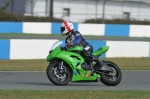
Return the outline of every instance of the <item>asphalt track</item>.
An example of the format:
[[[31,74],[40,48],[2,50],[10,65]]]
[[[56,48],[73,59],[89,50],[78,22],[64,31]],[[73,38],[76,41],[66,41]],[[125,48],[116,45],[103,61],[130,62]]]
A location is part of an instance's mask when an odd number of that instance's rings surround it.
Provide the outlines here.
[[[150,71],[122,71],[122,80],[120,84],[116,86],[107,86],[99,82],[81,83],[74,83],[70,82],[67,86],[57,86],[52,84],[48,79],[46,75],[46,72],[10,72],[11,71],[3,72],[1,70],[0,75],[0,90],[150,90]]]

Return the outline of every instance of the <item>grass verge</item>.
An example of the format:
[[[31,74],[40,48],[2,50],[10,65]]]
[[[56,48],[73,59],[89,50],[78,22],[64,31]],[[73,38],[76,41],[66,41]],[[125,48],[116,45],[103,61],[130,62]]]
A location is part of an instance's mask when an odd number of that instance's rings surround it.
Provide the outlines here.
[[[4,90],[2,90],[1,89],[0,94],[1,99],[150,99],[150,91],[133,91],[129,90],[123,91],[54,91],[56,90],[50,91],[30,91],[12,90],[8,91]]]
[[[45,71],[49,63],[45,60],[43,59],[41,60],[0,60],[0,70],[3,71]],[[121,69],[122,70],[150,70],[150,58],[104,58],[102,59],[107,60],[115,62]]]

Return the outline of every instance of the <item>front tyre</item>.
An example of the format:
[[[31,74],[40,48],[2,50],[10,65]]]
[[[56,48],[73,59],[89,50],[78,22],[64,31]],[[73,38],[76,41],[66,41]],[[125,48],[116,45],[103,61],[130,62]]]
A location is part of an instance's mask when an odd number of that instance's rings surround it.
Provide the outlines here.
[[[105,72],[101,74],[99,75],[101,75],[101,79],[100,79],[102,83],[108,86],[116,86],[117,85],[121,82],[122,78],[122,74],[120,68],[114,63],[110,61],[104,61],[106,64],[112,68],[113,72]]]
[[[52,83],[56,85],[63,86],[68,84],[71,78],[70,72],[69,71],[67,67],[65,66],[64,65],[62,70],[59,70],[58,68],[58,64],[53,62],[52,62],[48,65],[47,69],[47,73],[46,71],[47,75],[47,76]]]

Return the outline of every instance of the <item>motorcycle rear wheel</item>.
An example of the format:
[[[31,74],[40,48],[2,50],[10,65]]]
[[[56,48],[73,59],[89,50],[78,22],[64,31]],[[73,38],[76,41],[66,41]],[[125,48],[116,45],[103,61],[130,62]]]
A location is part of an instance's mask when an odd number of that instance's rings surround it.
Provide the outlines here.
[[[71,76],[69,71],[67,67],[65,66],[63,66],[63,71],[66,73],[62,74],[59,74],[59,69],[58,71],[57,66],[58,68],[57,63],[55,63],[51,62],[48,66],[46,71],[48,79],[54,84],[59,86],[63,86],[68,84],[70,82]]]
[[[121,82],[122,78],[122,74],[120,69],[114,62],[108,61],[104,61],[107,65],[111,67],[113,71],[112,73],[108,74],[110,72],[105,72],[99,75],[101,76],[100,81],[104,84],[108,86],[115,86],[119,84]]]

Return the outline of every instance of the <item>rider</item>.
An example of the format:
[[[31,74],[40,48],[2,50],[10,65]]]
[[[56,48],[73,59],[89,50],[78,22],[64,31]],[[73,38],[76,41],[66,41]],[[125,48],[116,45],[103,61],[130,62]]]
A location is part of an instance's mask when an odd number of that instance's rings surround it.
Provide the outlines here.
[[[83,49],[82,53],[85,53],[83,54],[91,57],[89,58],[93,58],[91,59],[95,60],[99,61],[100,60],[92,55],[93,50],[93,46],[91,45],[86,41],[85,40],[82,36],[80,32],[78,31],[74,31],[74,27],[72,22],[68,21],[64,21],[61,26],[60,29],[61,27],[61,33],[64,37],[65,34],[67,36],[66,41],[66,46],[68,47],[76,45],[79,45],[83,47]],[[101,66],[101,61],[100,64]]]

